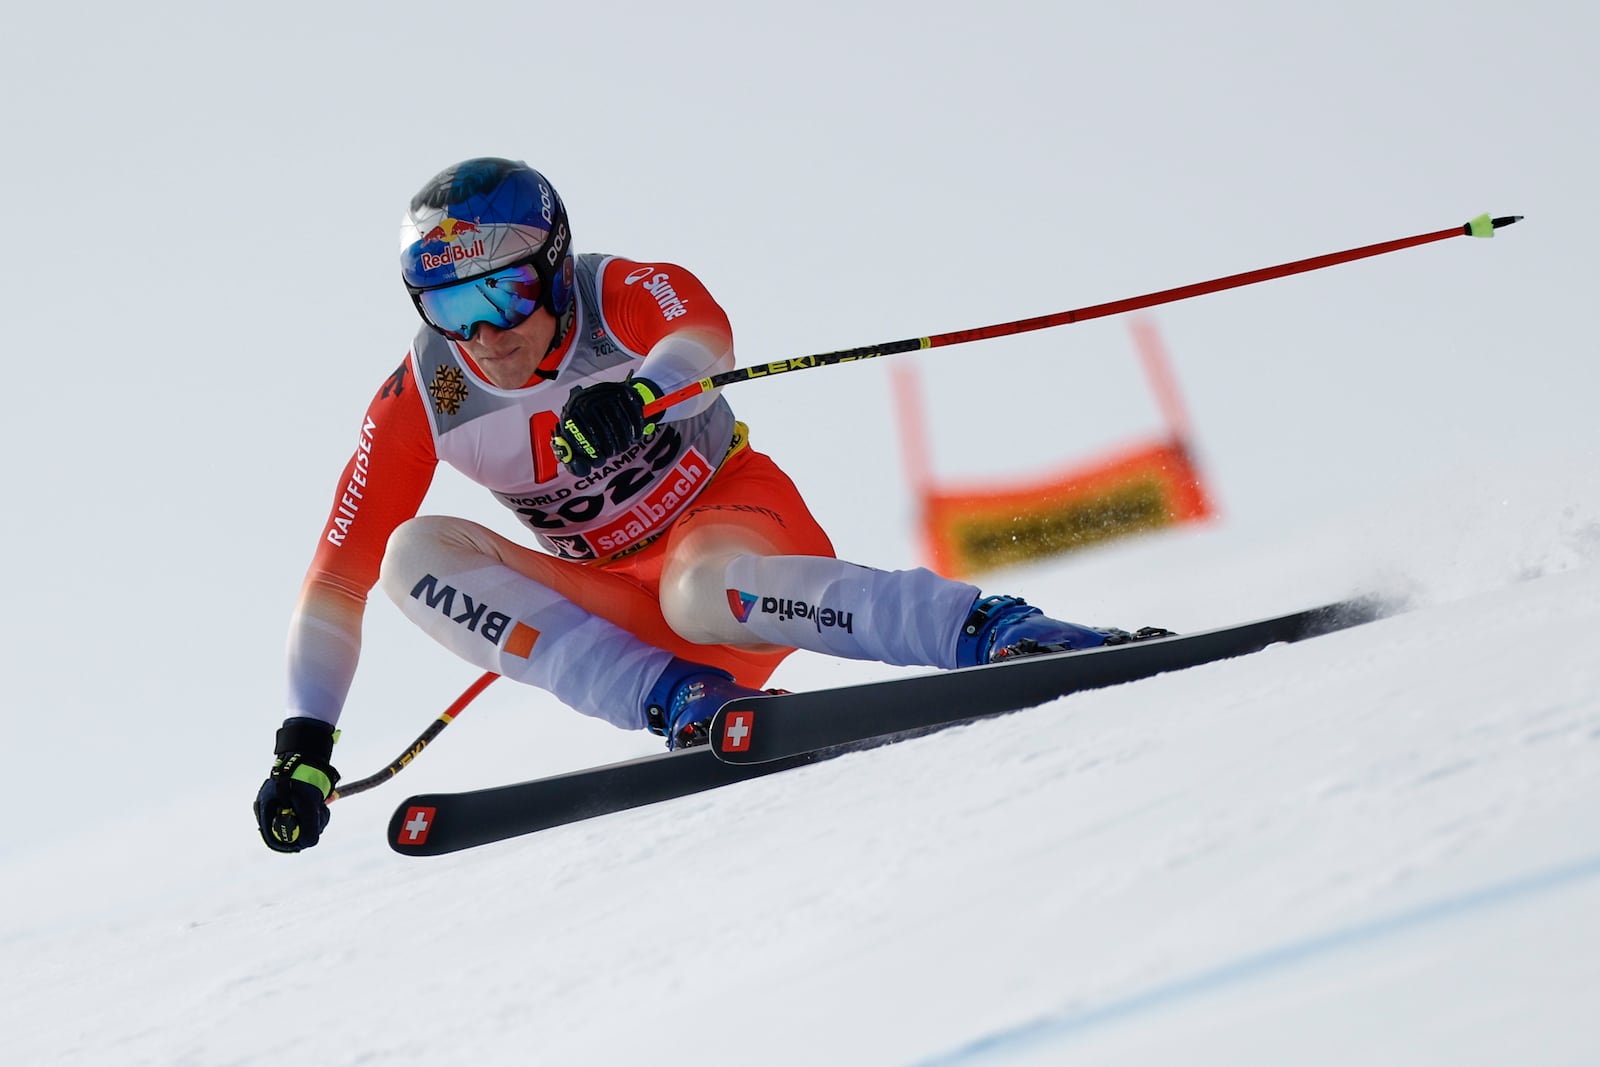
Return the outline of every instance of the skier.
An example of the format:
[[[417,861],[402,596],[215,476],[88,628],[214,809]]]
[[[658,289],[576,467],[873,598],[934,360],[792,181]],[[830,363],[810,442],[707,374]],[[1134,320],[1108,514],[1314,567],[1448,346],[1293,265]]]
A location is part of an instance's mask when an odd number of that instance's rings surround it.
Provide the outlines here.
[[[992,596],[924,569],[890,572],[840,561],[788,476],[753,446],[725,399],[712,390],[647,418],[644,407],[667,393],[735,366],[731,327],[723,310],[693,273],[672,263],[575,253],[565,207],[550,182],[523,162],[478,157],[443,170],[412,199],[401,228],[401,275],[423,322],[405,359],[385,381],[367,409],[290,623],[288,717],[276,734],[276,762],[254,801],[261,837],[274,850],[292,852],[316,845],[328,819],[326,799],[339,777],[331,762],[336,725],[356,668],[366,595],[378,583],[406,617],[446,648],[478,667],[547,690],[571,708],[627,729],[649,729],[673,748],[705,743],[707,719],[727,700],[756,693],[796,647],[841,657],[944,668],[971,666],[1034,650],[1090,648],[1128,635],[1053,620],[1015,596]],[[484,487],[516,514],[544,551],[536,551],[462,518],[416,515],[441,460]]]

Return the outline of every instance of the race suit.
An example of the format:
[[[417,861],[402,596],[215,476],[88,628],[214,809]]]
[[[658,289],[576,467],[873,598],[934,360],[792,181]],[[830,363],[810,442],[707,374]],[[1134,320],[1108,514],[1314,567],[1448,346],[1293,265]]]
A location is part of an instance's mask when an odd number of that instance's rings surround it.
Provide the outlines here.
[[[650,436],[580,478],[558,461],[549,441],[570,394],[580,387],[637,374],[669,391],[734,366],[729,319],[696,277],[679,266],[587,254],[576,259],[574,308],[564,336],[525,386],[505,390],[488,383],[462,347],[425,327],[369,405],[302,590],[288,640],[289,714],[337,722],[357,666],[365,601],[379,578],[405,615],[454,652],[480,666],[549,690],[578,710],[631,729],[644,725],[639,699],[675,655],[718,667],[757,688],[796,646],[858,658],[949,666],[958,622],[977,589],[923,572],[880,572],[841,563],[792,484],[770,459],[749,447],[745,429],[715,390],[667,410]],[[698,521],[738,524],[757,532],[768,552],[727,567],[725,609],[742,631],[737,645],[689,642],[661,617],[657,585],[674,537]],[[440,460],[482,485],[515,514],[544,551],[536,552],[464,520],[417,516]],[[907,628],[904,619],[932,611],[929,625]]]

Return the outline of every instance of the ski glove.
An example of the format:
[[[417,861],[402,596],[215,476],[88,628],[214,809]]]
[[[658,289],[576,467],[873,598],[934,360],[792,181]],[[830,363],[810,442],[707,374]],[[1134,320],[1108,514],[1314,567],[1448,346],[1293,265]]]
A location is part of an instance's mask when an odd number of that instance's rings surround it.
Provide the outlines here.
[[[578,477],[584,477],[607,460],[625,451],[654,432],[656,423],[645,418],[643,409],[662,395],[663,390],[649,379],[631,377],[621,382],[603,382],[580,388],[571,394],[561,414],[559,427],[551,441],[556,457]]]
[[[326,800],[341,776],[330,764],[332,747],[338,735],[332,725],[312,717],[287,718],[276,734],[276,760],[271,773],[258,793],[254,806],[260,832],[268,847],[281,852],[296,852],[316,845],[330,818]]]

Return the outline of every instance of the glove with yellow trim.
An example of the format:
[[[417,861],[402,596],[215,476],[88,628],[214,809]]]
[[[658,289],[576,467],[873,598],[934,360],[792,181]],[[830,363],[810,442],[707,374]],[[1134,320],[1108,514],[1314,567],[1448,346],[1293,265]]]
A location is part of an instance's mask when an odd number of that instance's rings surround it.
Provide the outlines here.
[[[651,435],[655,429],[654,421],[646,420],[642,410],[663,395],[663,390],[648,378],[630,377],[622,382],[602,382],[577,389],[570,396],[560,416],[560,424],[551,442],[557,458],[579,477],[586,477],[592,470]]]
[[[278,757],[269,776],[258,793],[254,806],[260,832],[267,846],[279,852],[297,852],[316,845],[330,818],[326,800],[341,776],[330,764],[332,748],[338,733],[331,724],[309,717],[288,718],[277,732],[275,750]]]

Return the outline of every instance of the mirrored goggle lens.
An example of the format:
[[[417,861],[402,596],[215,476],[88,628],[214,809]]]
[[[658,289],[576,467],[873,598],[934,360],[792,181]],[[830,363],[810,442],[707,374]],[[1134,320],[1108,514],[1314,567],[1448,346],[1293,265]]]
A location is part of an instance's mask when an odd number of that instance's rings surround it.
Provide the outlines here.
[[[541,285],[538,275],[531,264],[522,264],[449,286],[421,291],[415,295],[419,307],[427,321],[446,335],[457,340],[469,340],[475,326],[486,323],[501,329],[513,328],[526,320],[540,307]]]

